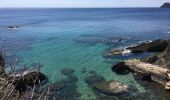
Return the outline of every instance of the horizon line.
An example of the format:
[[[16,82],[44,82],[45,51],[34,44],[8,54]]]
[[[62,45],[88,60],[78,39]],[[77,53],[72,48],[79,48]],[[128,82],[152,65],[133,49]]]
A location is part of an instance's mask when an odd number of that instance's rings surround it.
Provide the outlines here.
[[[33,9],[31,8],[38,9],[49,9],[47,8],[52,9],[82,9],[80,8],[85,9],[98,8],[161,8],[159,7],[0,7],[0,9],[5,9],[3,8],[8,9],[21,9],[19,8],[24,9]]]

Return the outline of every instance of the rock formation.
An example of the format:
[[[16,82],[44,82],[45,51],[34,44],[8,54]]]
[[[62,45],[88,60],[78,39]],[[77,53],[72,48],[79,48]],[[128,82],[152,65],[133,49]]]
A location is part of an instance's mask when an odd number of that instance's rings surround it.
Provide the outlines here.
[[[160,40],[156,40],[152,42],[146,43],[141,44],[137,46],[126,48],[130,50],[131,50],[132,53],[138,53],[146,51],[151,52],[160,52],[164,51],[168,44],[169,43],[165,40],[159,39]]]
[[[132,72],[135,73],[142,75],[144,77],[151,77],[151,80],[161,84],[165,86],[166,89],[169,89],[170,87],[169,88],[170,76],[170,71],[169,69],[160,67],[160,66],[147,63],[139,61],[140,60],[129,60],[119,63],[120,64],[120,68],[118,69],[122,69],[124,66],[124,69],[127,69]]]
[[[159,43],[158,40],[151,43],[149,43],[149,47],[152,47],[146,50],[157,50],[162,51],[163,49],[161,48],[165,48],[166,49],[162,52],[151,57],[148,57],[140,59],[126,60],[117,64],[112,67],[112,70],[118,74],[128,74],[129,72],[133,72],[135,76],[137,73],[141,78],[147,80],[162,84],[165,88],[166,90],[170,90],[170,56],[170,40],[159,40]],[[141,47],[148,48],[148,43],[147,46],[140,46],[142,45],[136,46],[141,48],[143,48]],[[160,45],[161,43],[162,45],[162,46]],[[155,49],[153,49],[154,46]],[[143,45],[145,45],[144,43]]]
[[[160,7],[163,8],[170,8],[170,3],[165,3]]]
[[[151,52],[161,52],[165,50],[168,45],[168,41],[166,40],[159,39],[151,42],[145,42],[136,46],[126,48],[123,50],[115,49],[117,50],[111,50],[108,52],[104,54],[103,53],[103,57],[107,58],[112,57],[116,55],[122,55],[132,53],[136,54],[135,53]]]
[[[170,69],[170,40],[168,40],[168,45],[166,49],[162,52],[156,55],[149,57],[143,58],[142,61],[153,64],[160,65],[162,65],[160,66],[166,68]]]
[[[89,85],[94,85],[96,83],[100,82],[105,81],[105,78],[99,75],[95,74],[96,75],[93,74],[88,76],[83,80]]]
[[[8,29],[16,29],[20,27],[16,25],[11,25],[6,27],[8,27]]]

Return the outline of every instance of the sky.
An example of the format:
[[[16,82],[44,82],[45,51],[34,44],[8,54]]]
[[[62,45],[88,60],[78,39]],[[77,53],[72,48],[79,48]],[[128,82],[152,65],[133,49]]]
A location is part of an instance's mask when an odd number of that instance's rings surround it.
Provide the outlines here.
[[[164,3],[166,2],[170,2],[170,0],[0,0],[0,8],[9,7],[42,7],[59,8],[90,8],[107,7],[113,7],[111,8],[118,7],[158,7]]]

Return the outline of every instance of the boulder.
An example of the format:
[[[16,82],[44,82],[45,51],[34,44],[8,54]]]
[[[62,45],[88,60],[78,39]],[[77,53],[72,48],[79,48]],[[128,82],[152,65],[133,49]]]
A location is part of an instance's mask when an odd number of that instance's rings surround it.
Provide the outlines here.
[[[115,96],[124,94],[128,93],[129,89],[129,86],[123,83],[116,81],[104,81],[102,82],[96,83],[93,87],[93,89],[103,94],[111,96]]]
[[[69,76],[65,78],[60,81],[56,82],[52,84],[48,84],[50,85],[48,86],[50,90],[49,93],[49,99],[47,100],[53,100],[55,98],[57,100],[78,100],[78,99],[81,95],[77,90],[77,84],[76,84],[78,80],[79,79],[75,76],[71,76],[73,75]]]
[[[129,74],[130,71],[129,70],[128,66],[125,65],[125,62],[121,62],[117,64],[112,67],[112,71],[118,73],[116,74],[124,75]]]
[[[99,82],[105,81],[105,78],[99,75],[91,75],[87,77],[83,80],[87,83],[87,84],[92,85]]]

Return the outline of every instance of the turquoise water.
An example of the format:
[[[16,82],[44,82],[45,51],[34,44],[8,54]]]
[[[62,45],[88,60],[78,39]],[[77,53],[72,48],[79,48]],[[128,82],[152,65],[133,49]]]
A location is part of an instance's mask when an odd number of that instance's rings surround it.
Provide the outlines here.
[[[118,62],[129,57],[125,56],[121,56],[108,59],[103,58],[102,54],[109,48],[117,48],[129,46],[138,43],[142,41],[150,40],[162,38],[169,38],[170,27],[170,13],[168,9],[148,8],[141,8],[139,9],[136,8],[132,9],[12,9],[0,9],[0,26],[1,46],[4,42],[5,39],[5,48],[0,49],[6,51],[7,57],[7,63],[14,61],[14,57],[18,59],[17,66],[18,69],[25,65],[29,66],[30,69],[32,68],[30,65],[34,63],[40,63],[44,66],[40,69],[48,76],[51,83],[54,83],[63,79],[67,77],[61,74],[61,69],[66,68],[71,68],[75,70],[74,75],[78,78],[78,82],[76,84],[77,88],[76,89],[81,95],[79,98],[82,100],[87,100],[96,99],[96,95],[92,91],[90,87],[84,82],[84,78],[88,76],[89,71],[96,71],[99,75],[103,76],[107,80],[116,80],[127,84],[132,85],[137,88],[139,93],[146,92],[143,86],[142,86],[135,81],[132,74],[124,75],[118,75],[111,70],[112,66]],[[125,39],[120,42],[116,41],[109,45],[107,45],[101,42],[98,42],[98,40],[106,40],[111,37],[120,37]],[[17,29],[8,29],[6,25],[17,25],[20,27]],[[80,72],[84,69],[88,70],[85,73]],[[141,57],[141,55],[134,55],[134,57]],[[74,40],[79,40],[78,42]]]

